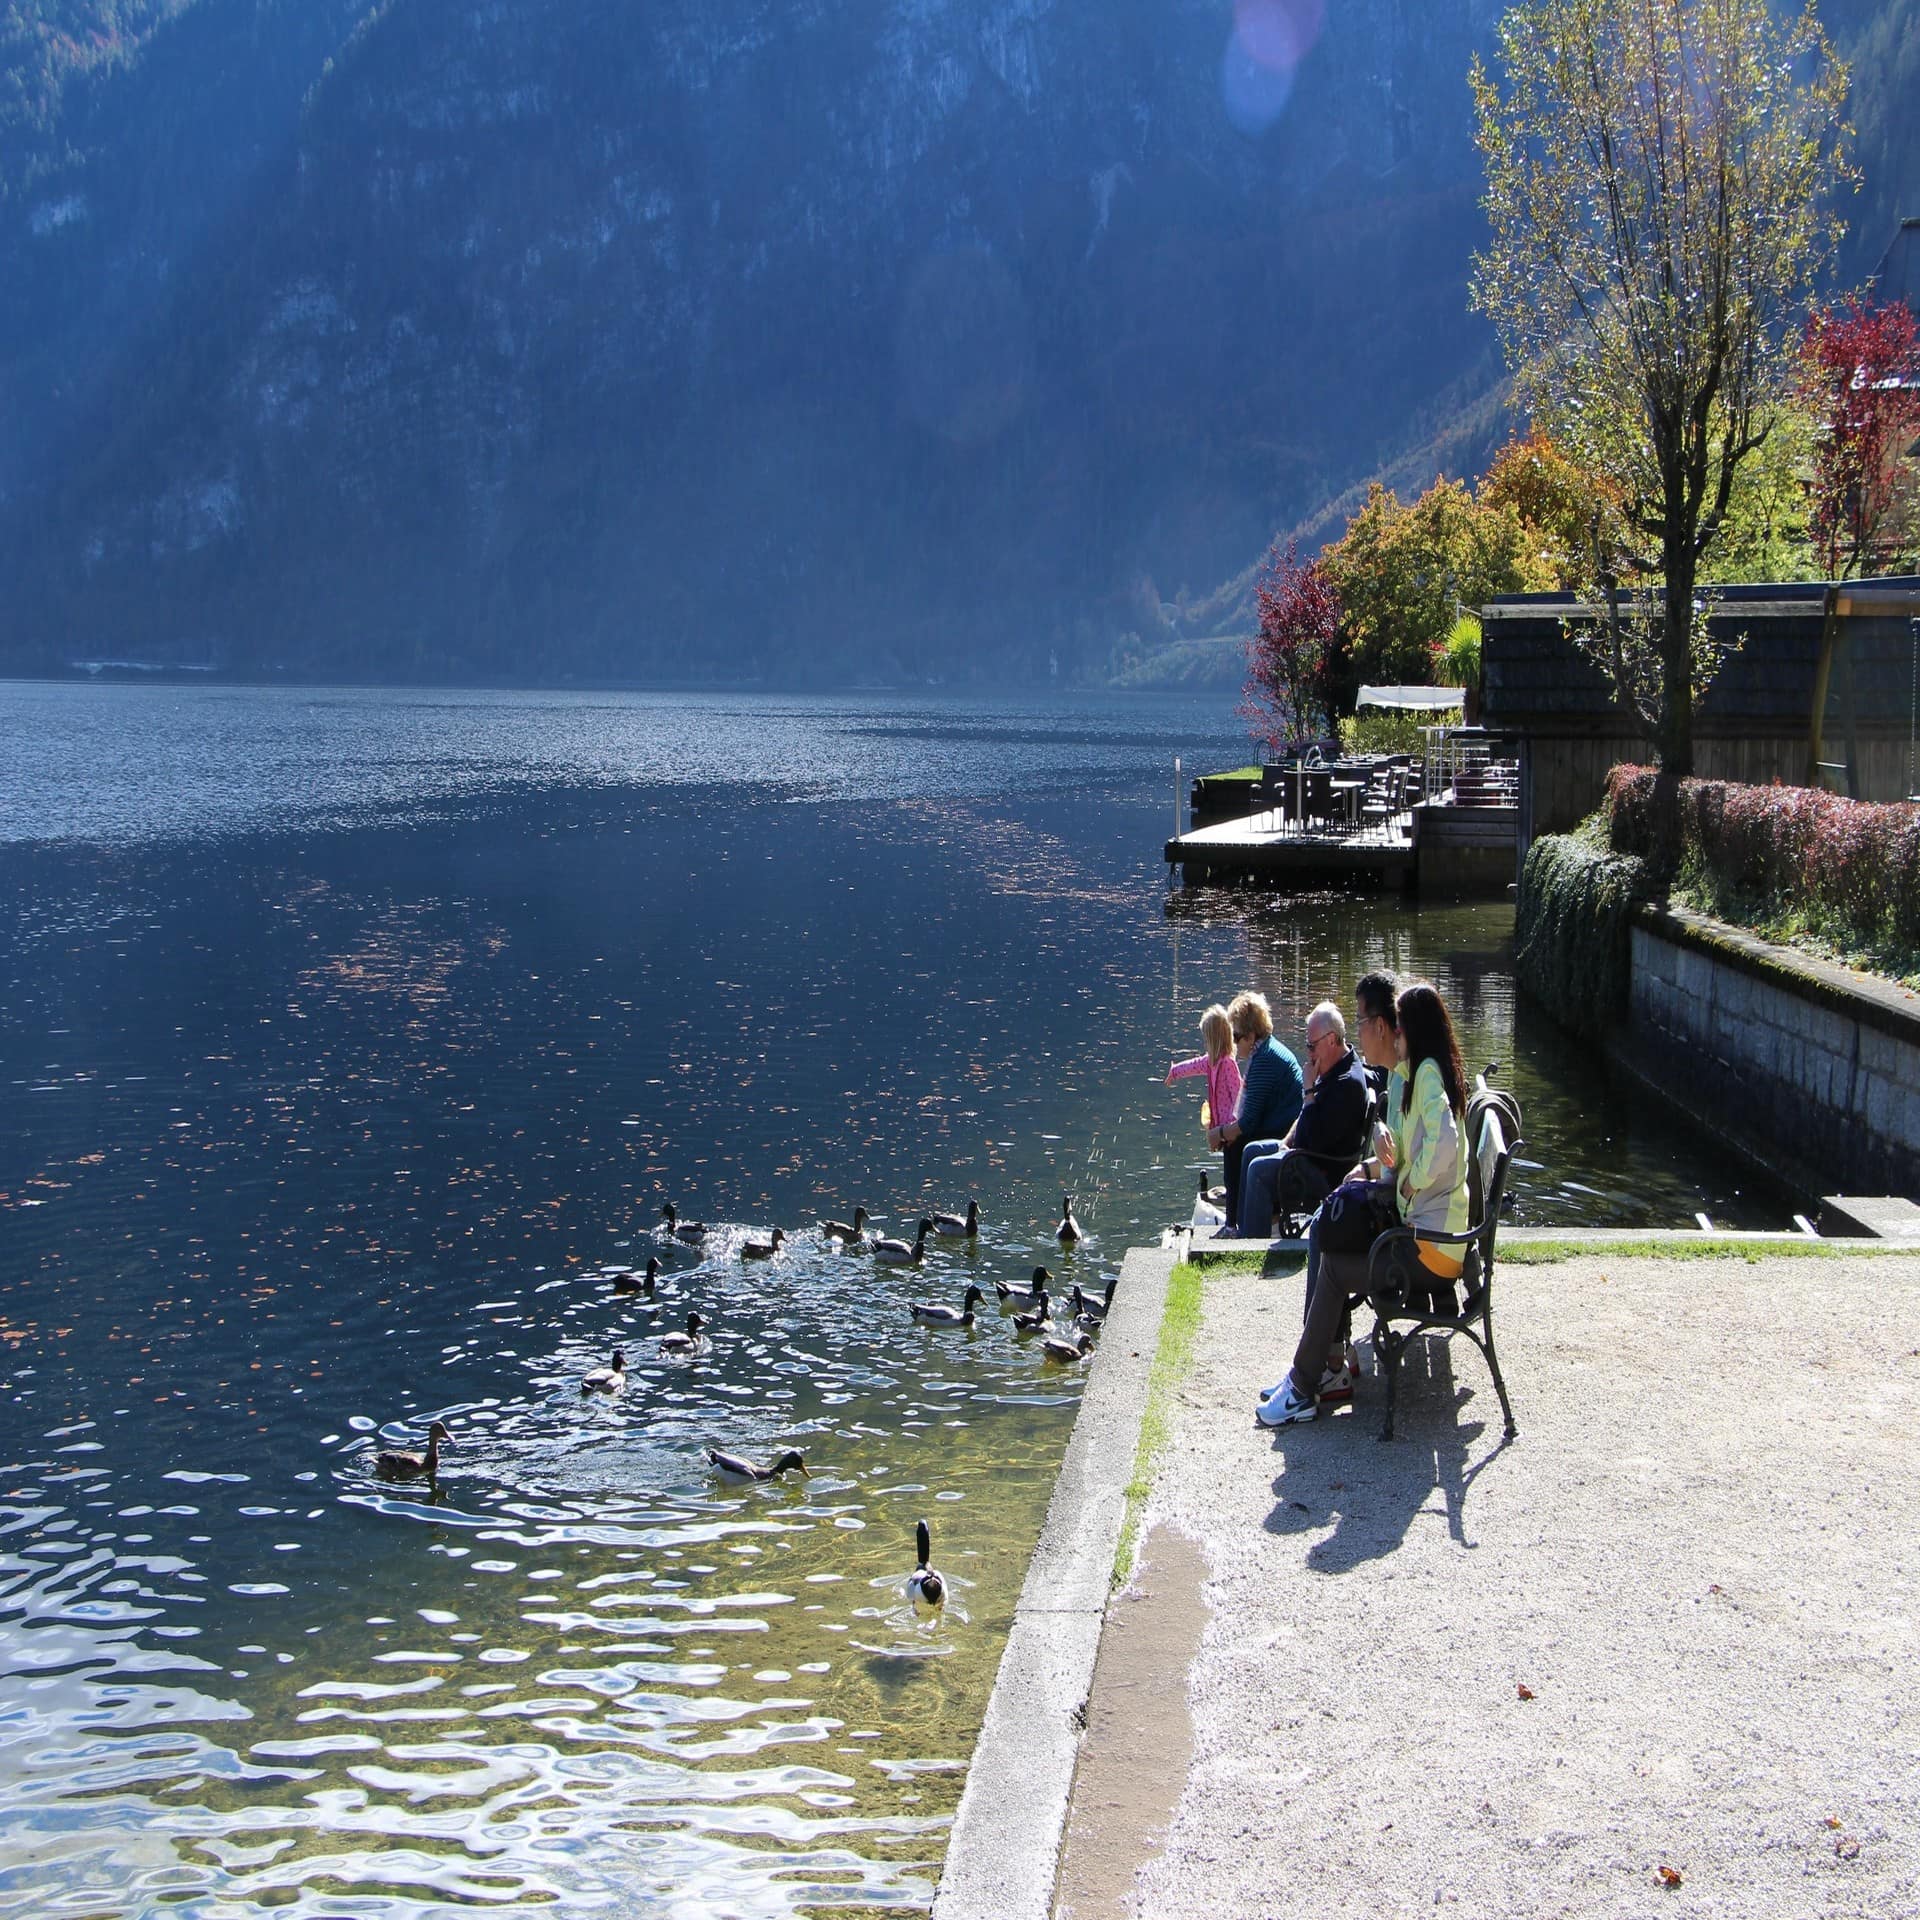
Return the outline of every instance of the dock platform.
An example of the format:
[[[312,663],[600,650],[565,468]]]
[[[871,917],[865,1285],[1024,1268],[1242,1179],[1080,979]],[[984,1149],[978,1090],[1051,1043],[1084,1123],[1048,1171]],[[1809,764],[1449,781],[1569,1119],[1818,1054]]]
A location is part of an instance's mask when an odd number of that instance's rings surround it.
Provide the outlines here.
[[[1342,884],[1361,878],[1373,885],[1410,886],[1416,869],[1411,810],[1390,817],[1383,823],[1356,831],[1334,832],[1304,828],[1277,812],[1261,813],[1192,830],[1165,842],[1165,861],[1181,866],[1185,885],[1215,884],[1244,877],[1289,885]]]

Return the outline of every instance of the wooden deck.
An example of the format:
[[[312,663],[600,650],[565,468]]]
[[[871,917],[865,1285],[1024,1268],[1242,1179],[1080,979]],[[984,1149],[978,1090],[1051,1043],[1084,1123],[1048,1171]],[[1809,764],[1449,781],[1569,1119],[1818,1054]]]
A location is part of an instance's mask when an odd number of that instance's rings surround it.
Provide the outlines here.
[[[1377,885],[1407,885],[1413,878],[1415,862],[1411,811],[1404,811],[1381,824],[1349,832],[1305,829],[1272,811],[1193,830],[1165,842],[1165,860],[1181,867],[1186,885],[1210,884],[1248,876],[1293,885],[1340,884],[1359,879]]]

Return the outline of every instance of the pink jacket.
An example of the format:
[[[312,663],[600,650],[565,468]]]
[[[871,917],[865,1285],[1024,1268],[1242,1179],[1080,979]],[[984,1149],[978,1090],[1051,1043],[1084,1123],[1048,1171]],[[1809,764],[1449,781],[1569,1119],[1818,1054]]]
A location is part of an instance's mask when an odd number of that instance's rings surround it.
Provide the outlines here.
[[[1174,1064],[1170,1071],[1175,1079],[1203,1074],[1207,1075],[1210,1124],[1216,1128],[1227,1124],[1236,1114],[1241,1087],[1241,1075],[1232,1051],[1228,1050],[1218,1062],[1210,1062],[1205,1053]]]

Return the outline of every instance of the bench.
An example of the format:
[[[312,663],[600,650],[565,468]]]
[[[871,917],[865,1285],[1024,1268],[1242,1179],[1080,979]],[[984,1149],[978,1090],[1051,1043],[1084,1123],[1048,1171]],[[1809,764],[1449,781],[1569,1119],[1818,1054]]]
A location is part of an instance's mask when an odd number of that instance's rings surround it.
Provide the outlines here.
[[[1480,1348],[1488,1364],[1504,1417],[1507,1439],[1518,1433],[1495,1347],[1492,1323],[1494,1265],[1500,1212],[1512,1156],[1521,1147],[1519,1107],[1509,1094],[1487,1088],[1482,1076],[1468,1102],[1465,1131],[1473,1149],[1469,1170],[1470,1226],[1459,1234],[1423,1233],[1401,1226],[1377,1237],[1367,1254],[1327,1255],[1331,1279],[1347,1287],[1352,1304],[1370,1306],[1376,1316],[1371,1345],[1388,1383],[1383,1441],[1393,1438],[1399,1365],[1409,1343],[1422,1333],[1463,1334]],[[1464,1248],[1464,1265],[1456,1281],[1443,1281],[1417,1258],[1416,1240]]]

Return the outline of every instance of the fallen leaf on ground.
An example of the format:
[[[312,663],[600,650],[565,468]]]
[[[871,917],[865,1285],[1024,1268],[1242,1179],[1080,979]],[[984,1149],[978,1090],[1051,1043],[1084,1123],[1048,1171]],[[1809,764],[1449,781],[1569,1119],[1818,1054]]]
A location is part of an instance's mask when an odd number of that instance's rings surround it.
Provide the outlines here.
[[[1842,1834],[1835,1842],[1835,1852],[1838,1857],[1844,1859],[1856,1859],[1861,1851],[1859,1840],[1852,1836]]]
[[[1663,1864],[1657,1870],[1658,1878],[1664,1886],[1670,1889],[1680,1887],[1683,1883],[1683,1876],[1670,1866]]]
[[[1517,1688],[1517,1697],[1523,1701],[1536,1698],[1534,1691],[1522,1682]]]
[[[1831,1814],[1825,1817],[1824,1823],[1829,1829],[1837,1830],[1841,1827],[1842,1823],[1839,1817]]]

